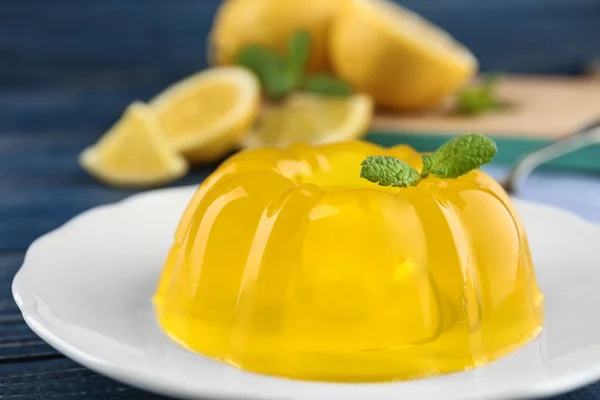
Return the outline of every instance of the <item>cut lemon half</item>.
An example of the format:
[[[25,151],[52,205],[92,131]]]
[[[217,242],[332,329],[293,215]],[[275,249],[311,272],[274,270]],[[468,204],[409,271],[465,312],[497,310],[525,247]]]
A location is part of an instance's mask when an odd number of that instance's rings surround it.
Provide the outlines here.
[[[168,183],[181,177],[187,173],[188,165],[185,159],[174,151],[163,137],[158,124],[150,108],[142,103],[136,102],[127,108],[120,120],[93,146],[86,149],[80,154],[79,161],[81,166],[94,177],[108,184],[119,186],[154,186]]]
[[[373,102],[369,96],[360,94],[344,98],[336,98],[307,94],[296,94],[289,97],[283,105],[275,106],[265,109],[257,126],[243,141],[244,147],[266,147],[270,146],[283,147],[298,142],[304,142],[314,144],[319,144],[349,140],[361,137],[366,134],[371,122],[373,114]]]
[[[260,102],[260,85],[253,73],[241,67],[223,67],[205,70],[173,85],[154,98],[150,103],[161,129],[172,148],[181,153],[193,162],[208,162],[217,160],[235,148],[241,138],[251,126],[258,113]]]
[[[330,42],[331,61],[337,75],[350,83],[360,91],[370,94],[378,105],[399,109],[415,109],[435,106],[470,80],[477,71],[478,62],[470,51],[443,30],[415,13],[393,2],[386,0],[349,0],[347,6],[336,18],[331,29]]]

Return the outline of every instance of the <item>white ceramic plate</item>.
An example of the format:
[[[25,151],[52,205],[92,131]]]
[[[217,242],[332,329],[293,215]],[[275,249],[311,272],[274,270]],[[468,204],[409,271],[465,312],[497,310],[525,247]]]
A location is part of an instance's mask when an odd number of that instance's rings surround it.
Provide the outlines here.
[[[183,398],[286,400],[378,400],[417,399],[421,400],[518,399],[546,396],[570,390],[600,378],[600,228],[559,209],[515,200],[527,228],[540,285],[546,296],[546,321],[544,333],[536,340],[522,349],[490,365],[471,371],[416,381],[380,384],[328,384],[294,381],[246,373],[184,350],[166,338],[156,324],[150,302],[176,225],[194,189],[181,188],[149,192],[112,205],[99,207],[84,213],[62,227],[35,241],[27,252],[24,264],[13,281],[13,293],[28,325],[45,341],[72,359],[102,374],[143,389]]]

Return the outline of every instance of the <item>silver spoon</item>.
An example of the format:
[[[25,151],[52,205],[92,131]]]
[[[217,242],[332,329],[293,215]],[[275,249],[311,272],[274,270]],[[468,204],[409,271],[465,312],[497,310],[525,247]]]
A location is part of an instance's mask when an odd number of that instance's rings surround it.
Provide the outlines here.
[[[572,134],[568,135],[553,142],[522,157],[512,169],[507,179],[500,183],[508,193],[514,194],[532,171],[537,167],[549,161],[592,144],[600,142],[600,119],[592,124],[588,125]]]

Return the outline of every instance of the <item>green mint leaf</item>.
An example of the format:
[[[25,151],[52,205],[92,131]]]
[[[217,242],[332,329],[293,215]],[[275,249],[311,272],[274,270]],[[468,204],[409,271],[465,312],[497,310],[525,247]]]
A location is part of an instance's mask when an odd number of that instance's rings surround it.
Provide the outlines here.
[[[496,144],[490,139],[485,136],[478,134],[468,134],[456,137],[447,142],[431,155],[425,155],[422,157],[423,163],[423,169],[420,176],[433,175],[442,178],[456,178],[491,161],[497,152]]]
[[[350,85],[344,81],[336,77],[328,75],[311,75],[306,77],[302,85],[302,89],[312,93],[335,97],[346,97],[352,95],[353,91]]]
[[[279,100],[285,97],[293,90],[295,86],[295,82],[293,78],[288,74],[287,74],[284,65],[279,70],[279,72],[273,75],[265,81],[265,91],[270,98],[274,100]]]
[[[467,88],[460,92],[457,103],[457,109],[459,114],[473,116],[482,114],[493,108],[493,106],[490,102],[488,98],[482,97],[480,91],[475,89]]]
[[[265,75],[270,73],[274,70],[278,69],[283,61],[279,54],[275,51],[262,45],[251,44],[243,47],[236,55],[235,60],[236,64],[240,65],[249,69],[255,73],[261,78]]]
[[[408,164],[400,160],[390,156],[369,156],[360,164],[362,165],[360,176],[370,182],[377,183],[381,186],[405,187],[416,186],[421,178],[418,172]]]
[[[433,158],[429,155],[422,155],[422,160],[423,166],[422,171],[422,175],[424,174],[428,174],[429,172],[427,171],[431,171],[433,162]]]
[[[287,71],[285,62],[281,56],[273,50],[260,45],[249,45],[242,48],[236,56],[236,64],[240,65],[247,68],[255,73],[261,82],[263,89],[267,95],[273,99],[280,99],[289,93],[294,88],[294,83]]]
[[[310,56],[311,46],[311,36],[307,31],[299,30],[289,39],[288,46],[287,61],[286,59],[288,73],[297,87],[303,79],[306,67]]]
[[[457,108],[459,113],[467,115],[479,115],[489,111],[497,110],[502,108],[502,103],[497,97],[495,92],[499,76],[498,74],[485,75],[482,82],[479,86],[466,88],[459,92],[457,100]]]

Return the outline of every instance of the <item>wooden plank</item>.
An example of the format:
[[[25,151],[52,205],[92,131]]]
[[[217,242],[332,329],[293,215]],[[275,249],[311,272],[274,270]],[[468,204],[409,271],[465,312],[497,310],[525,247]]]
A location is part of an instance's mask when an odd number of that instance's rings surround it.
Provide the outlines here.
[[[373,129],[378,131],[407,132],[415,134],[434,135],[453,134],[465,132],[479,132],[494,136],[504,136],[516,138],[532,138],[553,140],[575,131],[582,127],[600,119],[600,80],[591,78],[547,76],[507,75],[499,81],[498,94],[501,99],[512,104],[511,108],[504,111],[474,117],[454,115],[445,109],[415,114],[380,114],[374,120]]]
[[[13,331],[11,325],[20,322],[13,317],[21,315],[12,297],[11,286],[13,278],[23,262],[24,255],[24,251],[12,251],[10,252],[0,252],[0,338]]]
[[[33,399],[40,400],[53,400],[71,398],[83,398],[87,400],[142,400],[159,400],[167,398],[131,388],[92,372],[67,359],[62,358],[49,360],[9,365],[0,365],[0,390],[2,399],[11,400]],[[561,396],[554,397],[547,400],[588,400],[600,398],[600,385],[596,384]]]
[[[8,134],[17,135],[28,135],[38,132],[48,135],[64,135],[68,133],[72,135],[70,141],[79,142],[80,136],[87,138],[89,142],[96,139],[113,124],[123,112],[126,106],[135,100],[147,100],[158,92],[162,87],[156,90],[151,88],[143,89],[127,86],[120,88],[100,88],[84,87],[53,89],[29,89],[21,88],[13,90],[7,89],[0,91],[0,125],[2,130],[0,137]]]
[[[10,400],[34,399],[39,400],[52,400],[76,398],[90,400],[133,400],[137,399],[158,400],[166,398],[135,389],[99,375],[65,358],[61,357],[54,359],[26,362],[15,364],[0,364],[0,398]]]
[[[18,358],[26,353],[30,354],[43,352],[48,353],[55,353],[55,351],[45,344],[27,327],[15,302],[12,296],[11,287],[13,278],[22,263],[24,255],[24,251],[17,251],[15,252],[0,252],[0,363],[7,361],[12,358]]]
[[[58,352],[47,344],[33,333],[34,332],[28,331],[22,335],[0,337],[0,364],[9,364],[18,362],[22,362],[33,359],[42,359],[57,358],[60,356]]]
[[[40,189],[13,189],[11,193],[0,198],[0,219],[4,220],[0,228],[0,251],[26,248],[36,238],[58,227],[77,214],[97,205],[117,201],[127,196],[127,194],[100,187],[87,188],[71,187],[64,187],[56,190]]]
[[[58,227],[76,215],[95,206],[116,202],[138,192],[133,190],[123,190],[105,186],[89,177],[84,176],[85,184],[66,185],[67,179],[63,180],[58,179],[49,186],[37,185],[35,179],[29,179],[26,184],[10,187],[9,182],[13,182],[9,176],[0,181],[0,190],[3,194],[0,198],[0,218],[3,222],[0,226],[0,251],[26,248],[36,238]],[[196,170],[184,178],[170,186],[192,185],[199,184],[210,172],[210,167]],[[15,182],[23,178],[15,178]]]
[[[38,338],[29,328],[24,321],[20,313],[20,312],[14,304],[15,310],[10,315],[0,315],[0,344],[4,343],[5,338],[11,338],[12,341],[15,338],[21,338],[21,340],[34,340]],[[10,284],[2,283],[0,290],[10,290]],[[0,350],[0,358],[6,355],[3,350]],[[52,352],[49,347],[45,347],[44,350],[50,353]],[[27,358],[27,353],[23,351],[20,353]],[[20,350],[27,350],[22,346]]]
[[[21,250],[16,252],[0,252],[0,364],[10,363],[33,358],[46,358],[52,356],[58,356],[57,352],[38,337],[28,328],[23,319],[20,312],[13,299],[11,291],[11,286],[14,275],[20,267],[22,263],[24,254]]]

